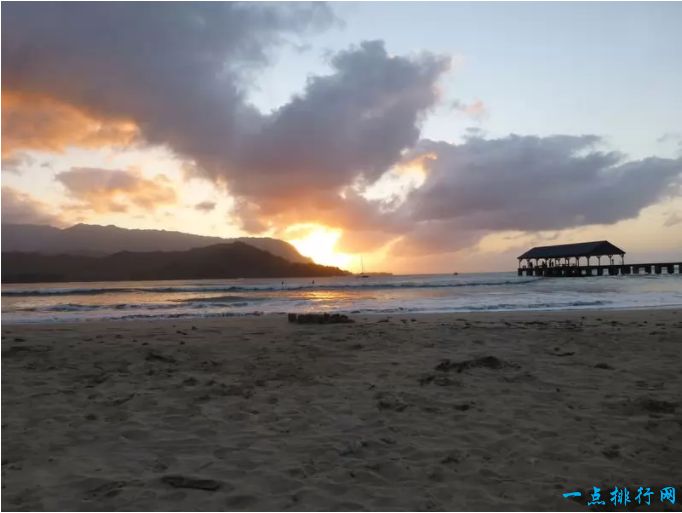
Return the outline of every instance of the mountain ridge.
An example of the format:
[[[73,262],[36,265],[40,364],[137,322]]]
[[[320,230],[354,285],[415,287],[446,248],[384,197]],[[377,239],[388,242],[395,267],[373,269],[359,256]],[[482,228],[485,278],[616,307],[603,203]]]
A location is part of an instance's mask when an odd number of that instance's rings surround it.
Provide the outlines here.
[[[242,242],[238,241],[180,251],[163,251],[141,252],[123,251],[103,256],[92,256],[67,254],[51,255],[28,252],[2,252],[2,283],[67,282],[166,280],[311,277],[342,276],[350,274],[338,268],[311,263],[293,262]]]
[[[180,251],[226,243],[241,242],[296,263],[314,263],[312,259],[301,255],[289,242],[269,237],[251,237],[225,238],[199,235],[176,231],[148,229],[133,229],[123,228],[112,225],[93,225],[81,223],[63,229],[47,225],[2,223],[2,252],[35,252],[50,255],[68,254],[78,255],[102,256],[123,251],[143,252],[154,251]]]

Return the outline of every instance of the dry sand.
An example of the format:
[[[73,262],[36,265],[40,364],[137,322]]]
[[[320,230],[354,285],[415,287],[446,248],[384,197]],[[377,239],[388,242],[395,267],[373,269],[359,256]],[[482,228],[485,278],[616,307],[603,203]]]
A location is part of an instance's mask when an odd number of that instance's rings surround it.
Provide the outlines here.
[[[680,368],[682,311],[664,311],[462,314],[389,317],[355,316],[355,325],[294,325],[281,316],[2,327],[2,508],[6,510],[477,510],[482,509],[585,510],[585,499],[565,500],[560,493],[591,487],[679,485],[682,462],[682,374]]]

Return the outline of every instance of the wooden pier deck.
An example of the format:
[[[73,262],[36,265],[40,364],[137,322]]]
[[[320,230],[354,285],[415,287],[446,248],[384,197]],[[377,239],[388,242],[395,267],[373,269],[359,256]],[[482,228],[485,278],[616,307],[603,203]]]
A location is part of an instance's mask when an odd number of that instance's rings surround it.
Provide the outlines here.
[[[644,274],[661,274],[665,272],[667,274],[682,274],[682,262],[675,262],[671,263],[646,263],[602,265],[576,265],[546,266],[537,266],[518,268],[517,272],[519,276],[565,277],[583,277],[588,276]]]

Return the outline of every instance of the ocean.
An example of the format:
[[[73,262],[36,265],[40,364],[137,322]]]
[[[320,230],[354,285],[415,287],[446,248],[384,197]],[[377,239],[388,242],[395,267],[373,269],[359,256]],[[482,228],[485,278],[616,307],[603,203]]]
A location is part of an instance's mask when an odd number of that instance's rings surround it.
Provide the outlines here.
[[[519,277],[514,273],[475,273],[456,275],[415,275],[360,277],[210,280],[174,281],[100,282],[51,284],[2,284],[2,320],[6,323],[42,323],[105,319],[182,318],[298,312],[390,313],[556,310],[575,309],[652,308],[682,306],[682,274],[666,275],[610,276],[575,278],[543,278]]]

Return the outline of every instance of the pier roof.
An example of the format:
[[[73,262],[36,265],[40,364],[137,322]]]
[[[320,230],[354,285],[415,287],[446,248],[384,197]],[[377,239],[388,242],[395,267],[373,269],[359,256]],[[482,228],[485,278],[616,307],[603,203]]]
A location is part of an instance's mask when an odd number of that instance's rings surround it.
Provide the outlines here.
[[[603,241],[597,241],[580,243],[545,246],[535,247],[527,251],[518,257],[518,259],[559,258],[596,256],[609,255],[625,255],[624,251],[604,239]]]

